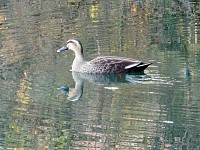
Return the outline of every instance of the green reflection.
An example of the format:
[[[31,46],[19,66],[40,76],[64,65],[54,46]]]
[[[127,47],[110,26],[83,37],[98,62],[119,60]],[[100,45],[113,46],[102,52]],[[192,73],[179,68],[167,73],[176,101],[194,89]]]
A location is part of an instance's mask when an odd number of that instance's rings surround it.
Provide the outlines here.
[[[199,149],[199,143],[199,86],[200,49],[199,32],[199,1],[151,1],[147,0],[141,1],[116,1],[56,1],[52,2],[42,1],[1,1],[0,6],[0,92],[0,109],[1,113],[0,126],[0,147],[5,149],[107,149]],[[79,37],[86,48],[85,55],[88,60],[98,55],[115,55],[135,58],[142,60],[154,60],[153,65],[145,72],[148,77],[135,82],[122,82],[98,83],[85,79],[81,98],[73,102],[68,100],[68,96],[59,92],[57,88],[61,86],[68,86],[71,90],[76,86],[70,71],[73,54],[59,55],[55,50],[62,46],[70,37]],[[128,81],[134,78],[129,76]]]

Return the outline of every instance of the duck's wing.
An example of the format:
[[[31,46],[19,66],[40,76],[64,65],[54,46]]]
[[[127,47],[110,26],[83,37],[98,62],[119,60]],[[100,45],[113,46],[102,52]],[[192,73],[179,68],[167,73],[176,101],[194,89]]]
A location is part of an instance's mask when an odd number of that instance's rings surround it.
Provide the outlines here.
[[[90,61],[90,63],[92,66],[96,66],[102,73],[111,73],[128,72],[140,72],[147,68],[150,64],[149,62],[149,64],[136,60],[129,58],[122,57],[110,56],[100,56]]]

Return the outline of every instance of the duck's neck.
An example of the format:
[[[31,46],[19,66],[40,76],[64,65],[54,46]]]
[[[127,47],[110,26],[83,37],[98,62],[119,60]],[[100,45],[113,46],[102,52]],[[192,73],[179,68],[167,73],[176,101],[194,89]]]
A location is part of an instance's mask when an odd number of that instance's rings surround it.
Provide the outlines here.
[[[72,66],[72,71],[78,71],[85,62],[83,56],[84,55],[77,55],[79,56],[76,55],[73,61]]]

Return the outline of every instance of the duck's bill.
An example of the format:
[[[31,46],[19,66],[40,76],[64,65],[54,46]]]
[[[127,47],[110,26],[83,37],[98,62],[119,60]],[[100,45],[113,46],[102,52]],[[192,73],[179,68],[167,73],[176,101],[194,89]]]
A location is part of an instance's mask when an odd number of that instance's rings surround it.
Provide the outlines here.
[[[57,50],[57,52],[60,52],[68,50],[68,47],[65,46]]]

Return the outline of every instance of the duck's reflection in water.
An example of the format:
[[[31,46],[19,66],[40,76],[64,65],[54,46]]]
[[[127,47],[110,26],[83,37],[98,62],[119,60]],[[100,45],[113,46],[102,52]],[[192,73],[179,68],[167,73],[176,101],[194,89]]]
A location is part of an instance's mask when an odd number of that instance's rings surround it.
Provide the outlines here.
[[[68,87],[61,86],[61,87],[57,89],[63,92],[63,93],[67,93],[68,91],[68,100],[73,101],[79,100],[82,96],[83,95],[83,91],[84,81],[88,81],[92,83],[104,85],[105,85],[106,90],[107,89],[119,89],[116,87],[118,83],[131,83],[131,84],[140,82],[144,80],[145,77],[145,79],[149,78],[147,75],[142,72],[143,73],[131,74],[122,73],[114,74],[88,74],[84,73],[72,72],[72,76],[74,81],[75,81],[75,88],[69,88],[68,90]],[[108,87],[109,84],[109,88]]]

